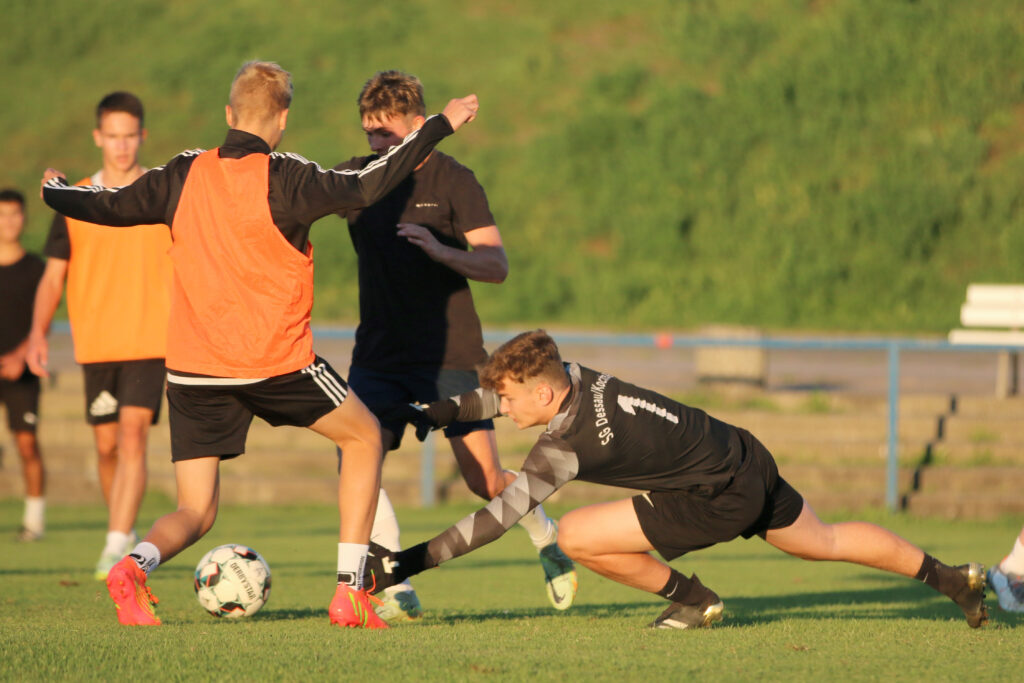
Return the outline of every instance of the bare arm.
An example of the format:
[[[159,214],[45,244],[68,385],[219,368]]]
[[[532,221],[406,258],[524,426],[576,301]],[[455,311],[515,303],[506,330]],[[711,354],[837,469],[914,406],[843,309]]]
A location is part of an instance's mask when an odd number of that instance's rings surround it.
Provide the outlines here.
[[[398,235],[421,248],[429,258],[450,268],[464,277],[477,281],[493,283],[502,283],[508,275],[508,263],[498,228],[493,225],[478,228],[464,233],[472,250],[466,251],[445,245],[438,241],[427,227],[409,223],[399,223]]]
[[[48,344],[47,337],[53,317],[62,296],[68,268],[68,260],[50,257],[47,261],[46,267],[37,288],[34,303],[32,324],[29,334],[25,360],[33,374],[44,377],[48,376],[47,368],[48,360]]]

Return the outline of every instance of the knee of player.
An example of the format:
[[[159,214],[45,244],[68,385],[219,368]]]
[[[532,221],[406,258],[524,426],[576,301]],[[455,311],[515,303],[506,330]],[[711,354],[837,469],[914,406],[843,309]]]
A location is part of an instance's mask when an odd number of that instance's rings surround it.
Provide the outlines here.
[[[97,445],[97,457],[101,464],[108,463],[116,463],[118,456],[118,449],[116,443]]]
[[[206,515],[202,520],[199,530],[199,535],[202,536],[206,534],[212,527],[216,519],[217,513],[217,506],[215,505],[209,508]]]
[[[208,532],[215,522],[218,510],[218,503],[214,498],[208,501],[198,502],[194,500],[186,501],[179,501],[177,509],[177,518],[187,529],[188,534],[197,538]]]
[[[558,522],[558,545],[571,559],[578,560],[588,554],[586,549],[584,540],[585,536],[584,529],[579,517],[572,512],[563,516]]]
[[[40,454],[38,446],[38,441],[34,432],[15,432],[16,438],[17,449],[22,459],[26,461],[33,461],[40,458]]]
[[[464,472],[464,477],[466,481],[467,485],[474,494],[486,500],[490,500],[496,497],[504,490],[506,483],[500,473],[493,476],[489,476],[484,472],[479,471],[477,472]]]

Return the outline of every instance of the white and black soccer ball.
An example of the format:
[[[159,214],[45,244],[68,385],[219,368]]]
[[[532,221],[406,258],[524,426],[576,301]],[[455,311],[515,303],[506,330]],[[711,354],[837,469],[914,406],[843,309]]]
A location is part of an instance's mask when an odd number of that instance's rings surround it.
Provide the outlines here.
[[[206,553],[197,565],[194,576],[194,586],[199,603],[211,614],[218,617],[236,618],[253,615],[265,605],[269,597],[271,586],[271,572],[269,566],[260,554],[251,548],[238,544],[220,545]]]

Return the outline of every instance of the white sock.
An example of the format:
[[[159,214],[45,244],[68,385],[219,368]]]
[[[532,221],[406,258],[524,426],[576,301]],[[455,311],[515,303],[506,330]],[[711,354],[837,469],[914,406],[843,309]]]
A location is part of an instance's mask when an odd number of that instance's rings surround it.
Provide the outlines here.
[[[106,543],[102,553],[107,554],[125,554],[128,545],[130,541],[130,533],[115,531],[108,531],[106,537]]]
[[[345,584],[356,590],[362,590],[362,577],[368,550],[368,544],[346,543],[338,542],[338,551],[337,578],[338,584]]]
[[[1024,575],[1024,545],[1018,537],[1012,550],[1000,563],[1000,569],[1005,573],[1011,573],[1020,575]]]
[[[534,546],[539,550],[556,541],[557,531],[555,524],[546,514],[542,505],[538,505],[528,513],[517,523],[527,531]],[[514,471],[504,470],[515,475]]]
[[[381,489],[379,493],[377,508],[371,533],[371,540],[389,550],[397,552],[402,549],[400,542],[400,531],[396,515],[392,504],[385,490]],[[403,582],[387,588],[384,592],[389,596],[399,592],[410,591],[414,589],[408,579]]]
[[[144,541],[135,546],[135,548],[128,554],[144,572],[148,575],[160,564],[161,558],[161,554],[158,548],[154,544]]]
[[[45,499],[42,497],[26,497],[22,525],[30,531],[37,533],[43,533],[45,525]]]
[[[392,551],[401,551],[400,536],[400,531],[396,515],[389,497],[384,489],[380,489],[370,539],[374,542]]]

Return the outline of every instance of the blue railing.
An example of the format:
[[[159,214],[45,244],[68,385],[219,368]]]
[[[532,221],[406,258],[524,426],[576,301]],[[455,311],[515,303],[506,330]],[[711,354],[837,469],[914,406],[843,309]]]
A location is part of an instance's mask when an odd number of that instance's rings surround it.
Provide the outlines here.
[[[887,405],[887,466],[886,505],[895,512],[899,506],[898,478],[900,357],[902,352],[995,352],[1005,350],[1020,351],[1024,346],[953,345],[948,342],[900,338],[795,338],[781,337],[731,338],[657,334],[573,333],[551,332],[560,345],[588,345],[610,347],[656,348],[743,347],[772,350],[883,351],[887,354],[888,378]],[[421,503],[426,506],[434,505],[434,448],[432,438],[424,443],[421,474]],[[353,339],[354,331],[350,329],[317,327],[313,333],[320,338]],[[515,332],[485,332],[485,341],[490,345],[497,345],[511,338]]]

